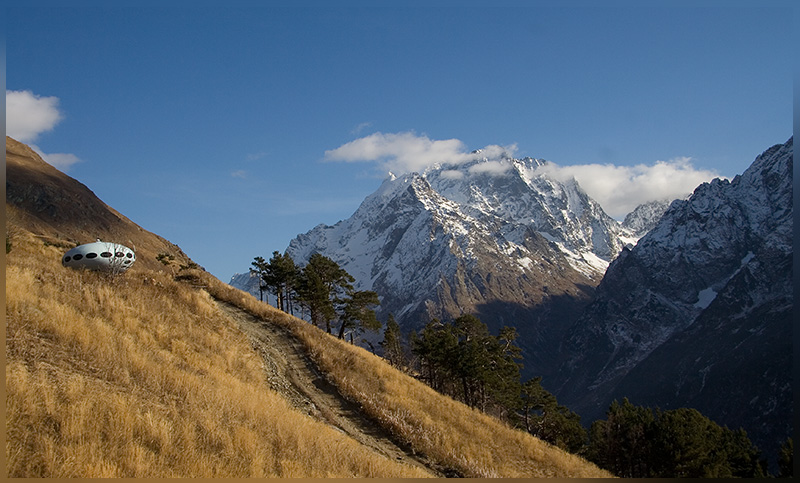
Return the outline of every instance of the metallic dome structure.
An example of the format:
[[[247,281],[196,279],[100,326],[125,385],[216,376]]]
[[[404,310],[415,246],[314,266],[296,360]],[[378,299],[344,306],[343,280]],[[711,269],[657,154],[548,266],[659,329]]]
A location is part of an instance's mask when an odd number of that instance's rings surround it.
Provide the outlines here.
[[[135,261],[135,252],[131,249],[121,244],[110,242],[104,242],[98,239],[96,242],[80,245],[67,251],[62,258],[62,265],[66,267],[78,269],[82,268],[99,271],[104,271],[120,273],[126,271]]]

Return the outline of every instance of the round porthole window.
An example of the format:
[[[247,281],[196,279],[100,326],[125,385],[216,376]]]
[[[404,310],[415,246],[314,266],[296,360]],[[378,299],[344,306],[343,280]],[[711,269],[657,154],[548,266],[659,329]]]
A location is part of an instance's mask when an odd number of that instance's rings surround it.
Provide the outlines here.
[[[77,261],[82,259],[83,257],[83,255],[81,254],[76,254],[75,256],[74,254],[73,260]]]
[[[64,256],[64,263],[66,263],[70,262],[72,258],[70,256],[66,256],[65,258]]]
[[[86,258],[89,259],[93,259],[97,257],[98,255],[95,253],[88,253],[87,255],[86,253]]]
[[[102,257],[105,258],[109,258],[113,255],[109,252],[103,252],[99,255]]]

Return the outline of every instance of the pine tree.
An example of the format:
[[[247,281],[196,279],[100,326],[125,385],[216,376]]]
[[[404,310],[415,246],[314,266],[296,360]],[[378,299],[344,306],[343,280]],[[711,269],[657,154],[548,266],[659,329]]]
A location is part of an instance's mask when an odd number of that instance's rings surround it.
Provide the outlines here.
[[[304,308],[308,310],[311,322],[320,328],[325,322],[330,330],[330,321],[335,315],[335,310],[327,286],[317,272],[306,268],[301,273],[299,278],[297,291],[298,293],[298,301]]]
[[[251,271],[259,276],[259,287],[260,291],[267,289],[276,295],[276,307],[283,311],[291,311],[290,305],[291,295],[296,286],[299,273],[297,268],[293,260],[288,254],[282,255],[277,251],[274,251],[271,259],[267,261],[262,257],[255,257],[252,266]]]
[[[343,299],[341,306],[339,339],[344,339],[345,330],[349,328],[356,332],[363,332],[364,330],[377,331],[381,329],[381,323],[376,317],[373,307],[378,306],[380,303],[377,293],[373,291],[349,291],[348,296]]]
[[[283,311],[290,312],[289,305],[290,293],[295,285],[298,274],[298,270],[293,260],[288,254],[282,255],[277,251],[274,251],[271,259],[266,265],[264,272],[263,279],[266,285],[271,288],[276,295],[276,307]]]
[[[411,339],[412,353],[420,358],[420,371],[423,377],[433,389],[443,393],[452,395],[452,391],[447,391],[445,387],[452,379],[452,360],[457,354],[458,339],[454,332],[452,325],[442,323],[437,319],[433,319],[420,331],[419,335],[414,334]]]
[[[650,446],[651,433],[655,418],[652,409],[634,406],[625,397],[621,405],[617,400],[613,401],[606,414],[607,420],[594,421],[590,430],[590,443],[586,456],[601,467],[613,472],[618,476],[639,478],[650,476]]]
[[[386,324],[386,328],[384,332],[384,338],[380,344],[384,352],[384,356],[394,367],[403,368],[407,364],[402,342],[402,334],[400,328],[392,314],[389,314]]]
[[[331,323],[336,315],[336,307],[345,305],[345,296],[353,290],[354,278],[331,259],[316,252],[309,258],[309,262],[300,273],[297,292],[302,305],[309,309],[312,322],[319,327],[324,322],[328,333],[332,333]]]
[[[558,404],[555,396],[541,386],[542,377],[536,377],[525,382],[522,386],[522,402],[523,420],[527,431],[544,440],[569,452],[576,453],[583,449],[586,442],[587,433],[580,423],[580,416],[563,406]]]
[[[259,297],[260,301],[264,301],[263,295],[264,291],[268,288],[264,282],[264,278],[266,274],[267,266],[267,262],[263,257],[257,256],[251,264],[250,272],[256,275],[258,279],[259,289]]]

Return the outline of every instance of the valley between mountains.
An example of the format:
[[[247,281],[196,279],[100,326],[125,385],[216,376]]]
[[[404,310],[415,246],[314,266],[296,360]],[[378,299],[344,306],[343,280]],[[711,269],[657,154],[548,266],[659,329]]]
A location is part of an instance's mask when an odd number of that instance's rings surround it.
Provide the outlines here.
[[[391,177],[346,221],[317,227],[293,240],[285,253],[301,265],[321,253],[355,276],[354,289],[380,293],[379,319],[395,315],[405,337],[406,364],[394,364],[303,319],[258,301],[258,278],[246,273],[225,284],[210,275],[176,245],[143,229],[98,199],[90,189],[47,164],[29,147],[7,137],[6,391],[8,476],[18,477],[288,477],[586,477],[621,476],[757,476],[791,467],[792,401],[792,204],[793,140],[767,148],[740,177],[703,184],[685,199],[642,205],[620,223],[608,217],[575,181],[558,181],[539,171],[545,160],[475,157],[471,163]],[[137,262],[123,277],[68,268],[59,263],[66,250],[97,238],[136,246]],[[486,367],[510,369],[519,381],[492,379]],[[355,333],[336,317],[328,320],[342,335]],[[518,348],[524,360],[524,386],[515,363]],[[363,342],[381,351],[380,334]],[[493,359],[479,359],[485,348],[494,348]],[[438,346],[446,358],[433,359]]]
[[[791,334],[792,330],[793,137],[758,154],[748,169],[731,180],[717,179],[702,184],[682,199],[653,201],[637,207],[621,223],[610,218],[574,179],[558,179],[549,174],[548,161],[475,151],[468,162],[432,165],[420,172],[388,177],[348,218],[331,225],[319,225],[293,239],[283,252],[302,268],[315,253],[330,258],[354,277],[354,289],[375,291],[379,296],[378,319],[395,318],[407,337],[417,336],[433,321],[451,322],[466,314],[477,316],[495,334],[507,325],[516,329],[523,359],[522,378],[542,377],[540,384],[582,417],[584,427],[604,417],[612,402],[630,398],[633,403],[662,409],[695,408],[721,425],[744,429],[762,451],[776,459],[779,447],[792,433]],[[233,276],[230,284],[258,295],[259,278],[250,272]],[[380,336],[363,339],[377,347]]]

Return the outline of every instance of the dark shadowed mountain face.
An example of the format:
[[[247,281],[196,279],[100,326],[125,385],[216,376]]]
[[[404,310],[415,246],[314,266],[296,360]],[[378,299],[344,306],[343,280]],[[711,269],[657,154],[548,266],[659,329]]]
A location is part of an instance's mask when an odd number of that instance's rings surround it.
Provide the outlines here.
[[[377,191],[365,199],[356,213],[333,226],[321,225],[291,241],[287,253],[302,266],[315,251],[330,257],[356,278],[358,290],[375,290],[381,297],[379,319],[393,314],[406,332],[423,327],[432,318],[451,319],[466,313],[475,314],[495,331],[504,325],[517,327],[528,373],[547,376],[551,372],[558,343],[568,325],[588,303],[607,266],[623,247],[622,237],[630,235],[572,180],[561,182],[542,174],[539,169],[547,162],[535,159],[485,158],[478,151],[473,161],[462,164],[435,166],[423,172],[387,178]],[[247,274],[231,281],[237,287],[254,289]]]
[[[699,186],[689,199],[674,201],[658,224],[630,250],[626,250],[610,265],[592,301],[563,342],[555,392],[559,400],[582,415],[586,422],[602,417],[612,400],[628,397],[633,404],[671,408],[692,406],[712,419],[733,428],[743,427],[763,451],[773,452],[791,432],[792,412],[791,365],[792,343],[792,189],[793,139],[773,147],[756,158],[751,167],[731,181],[716,180]]]

